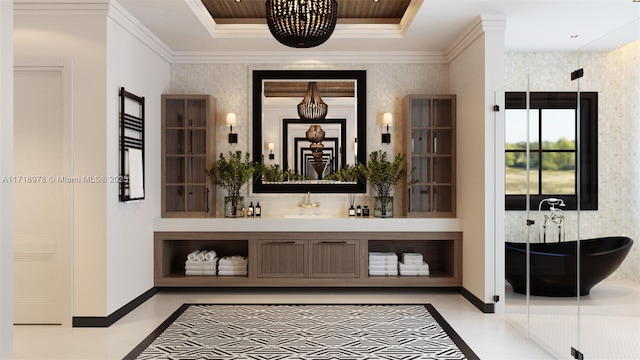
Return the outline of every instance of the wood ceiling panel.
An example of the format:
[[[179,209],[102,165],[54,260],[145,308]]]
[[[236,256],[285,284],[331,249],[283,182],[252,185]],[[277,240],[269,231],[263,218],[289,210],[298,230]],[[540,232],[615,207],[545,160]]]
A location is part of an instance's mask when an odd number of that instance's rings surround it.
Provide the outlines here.
[[[380,23],[398,22],[403,16],[411,0],[379,0],[377,3],[372,0],[338,0],[338,14],[339,22],[345,23],[352,22],[362,22],[363,19],[378,19]],[[215,21],[221,24],[246,23],[250,22],[265,23],[265,0],[243,0],[239,3],[234,0],[201,0]]]

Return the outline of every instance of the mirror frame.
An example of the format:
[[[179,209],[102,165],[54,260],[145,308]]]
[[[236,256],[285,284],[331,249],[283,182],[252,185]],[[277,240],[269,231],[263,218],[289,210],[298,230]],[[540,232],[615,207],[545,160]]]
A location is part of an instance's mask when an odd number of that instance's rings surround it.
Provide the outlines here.
[[[367,154],[366,149],[366,70],[253,70],[252,98],[253,102],[253,161],[261,164],[263,160],[262,115],[262,104],[263,84],[264,80],[356,80],[356,94],[357,100],[356,104],[357,138],[357,163],[366,163]],[[253,182],[253,193],[304,193],[308,192],[321,193],[366,193],[366,183],[363,181],[356,184],[302,184],[298,183],[264,184],[259,176],[255,176]]]

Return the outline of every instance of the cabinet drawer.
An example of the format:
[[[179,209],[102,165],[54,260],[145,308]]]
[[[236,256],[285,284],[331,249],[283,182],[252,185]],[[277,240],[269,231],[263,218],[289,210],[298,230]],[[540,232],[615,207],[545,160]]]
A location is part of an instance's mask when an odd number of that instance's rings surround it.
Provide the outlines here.
[[[311,241],[310,277],[359,277],[359,258],[360,256],[358,240],[342,240],[338,241],[324,240]]]
[[[258,277],[307,277],[307,249],[306,242],[301,240],[258,240]]]

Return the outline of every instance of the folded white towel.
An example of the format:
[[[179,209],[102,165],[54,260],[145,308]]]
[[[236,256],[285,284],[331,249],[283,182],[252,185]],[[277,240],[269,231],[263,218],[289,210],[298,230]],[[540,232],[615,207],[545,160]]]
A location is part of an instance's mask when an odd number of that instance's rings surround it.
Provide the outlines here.
[[[403,253],[401,257],[402,262],[406,264],[407,263],[416,263],[416,262],[420,264],[423,262],[423,255],[420,253]]]
[[[245,265],[234,266],[226,265],[222,265],[218,267],[218,270],[225,271],[247,271],[247,266]]]
[[[429,271],[429,265],[425,262],[420,263],[422,264],[415,264],[411,263],[407,264],[400,262],[399,263],[399,267],[400,271],[406,270],[413,271]]]
[[[430,274],[429,270],[401,270],[400,273],[401,276],[427,276]]]
[[[368,269],[371,270],[397,270],[397,268],[398,268],[396,263],[392,263],[394,264],[376,265],[369,264]]]
[[[208,265],[210,266],[204,265],[187,265],[186,267],[185,265],[185,270],[202,271],[216,271],[217,269],[218,268],[214,265]]]
[[[384,267],[390,266],[397,267],[398,263],[397,261],[382,261],[374,260],[376,261],[371,260],[368,262],[369,266],[386,266]]]
[[[246,276],[248,272],[246,270],[244,271],[227,271],[221,270],[223,271],[218,271],[218,275],[225,276]]]
[[[211,265],[212,266],[216,264],[217,264],[217,258],[213,258],[215,259],[209,261],[205,260],[201,261],[195,260],[193,261],[189,260],[185,261],[185,266],[203,266],[203,265],[207,266]]]
[[[184,274],[190,276],[195,275],[216,275],[216,271],[204,270],[186,270]]]
[[[241,266],[241,265],[245,266],[249,263],[245,257],[235,255],[237,256],[228,256],[222,257],[219,261],[219,266]]]
[[[369,260],[393,260],[397,261],[398,257],[396,253],[390,252],[369,252]]]
[[[197,254],[201,251],[199,250],[195,250],[193,251],[187,255],[187,260],[191,261],[195,261],[196,259]]]
[[[396,270],[369,270],[369,275],[374,276],[388,276],[390,275],[395,276],[399,275],[398,274],[397,268]]]
[[[205,261],[210,261],[217,258],[217,254],[216,251],[212,250],[210,250],[205,253],[204,258]]]

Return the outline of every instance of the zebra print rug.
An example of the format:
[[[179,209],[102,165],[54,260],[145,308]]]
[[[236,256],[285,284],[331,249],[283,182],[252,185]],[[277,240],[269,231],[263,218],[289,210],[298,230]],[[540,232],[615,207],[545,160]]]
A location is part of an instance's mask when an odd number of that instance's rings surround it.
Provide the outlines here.
[[[239,305],[185,304],[180,308],[126,356],[125,359],[206,359],[210,360],[239,359],[273,360],[288,359],[354,359],[478,359],[477,355],[471,350],[431,305]]]

